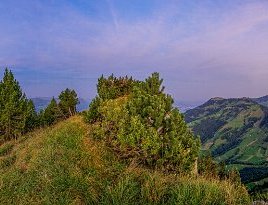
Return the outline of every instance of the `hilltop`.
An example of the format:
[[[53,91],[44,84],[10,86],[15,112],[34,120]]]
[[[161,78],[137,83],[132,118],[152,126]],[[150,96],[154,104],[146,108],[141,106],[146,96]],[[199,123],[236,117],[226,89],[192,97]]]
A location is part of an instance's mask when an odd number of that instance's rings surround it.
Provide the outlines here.
[[[264,178],[268,177],[268,172],[267,168],[268,162],[268,108],[264,106],[266,104],[267,96],[255,99],[245,98],[229,99],[217,98],[213,98],[202,105],[186,112],[185,114],[185,118],[194,133],[200,136],[202,143],[202,147],[203,151],[210,151],[214,158],[219,162],[224,161],[227,165],[239,168],[242,179],[245,183],[253,182],[261,184],[265,182]]]
[[[122,161],[107,147],[102,142],[93,140],[90,136],[90,126],[85,124],[80,117],[77,116],[57,124],[52,127],[40,129],[26,135],[19,140],[8,142],[0,146],[0,179],[1,183],[0,196],[0,200],[2,204],[164,204],[245,204],[249,200],[245,189],[228,181],[213,179],[208,179],[201,177],[196,178],[184,176],[178,176],[175,174],[165,174],[160,171],[152,171],[141,167],[133,163],[128,164]]]

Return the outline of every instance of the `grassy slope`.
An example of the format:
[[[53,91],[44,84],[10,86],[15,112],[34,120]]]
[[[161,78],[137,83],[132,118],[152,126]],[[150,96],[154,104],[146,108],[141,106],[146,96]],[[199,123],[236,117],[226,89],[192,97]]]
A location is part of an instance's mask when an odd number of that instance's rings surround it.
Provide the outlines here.
[[[36,131],[17,141],[9,142],[0,147],[0,204],[203,204],[247,204],[249,200],[246,190],[242,186],[233,184],[228,181],[219,181],[215,179],[180,177],[176,175],[165,175],[156,171],[153,172],[139,167],[134,164],[127,165],[120,161],[116,157],[105,145],[100,142],[93,141],[89,136],[89,127],[83,123],[80,117],[75,117],[49,128]]]

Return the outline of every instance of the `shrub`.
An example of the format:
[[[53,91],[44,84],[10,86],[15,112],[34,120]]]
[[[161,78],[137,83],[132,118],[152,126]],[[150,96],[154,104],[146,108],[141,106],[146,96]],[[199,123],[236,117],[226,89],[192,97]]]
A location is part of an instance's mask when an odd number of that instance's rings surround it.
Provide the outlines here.
[[[93,126],[93,131],[96,138],[103,139],[122,157],[128,159],[135,159],[142,163],[151,167],[165,168],[165,170],[178,170],[182,171],[191,169],[198,155],[200,144],[199,139],[192,134],[187,127],[182,114],[177,109],[172,106],[173,100],[171,96],[164,93],[164,88],[162,85],[163,80],[159,78],[159,73],[154,73],[143,82],[136,83],[133,87],[132,91],[127,90],[127,95],[113,99],[107,99],[110,94],[106,94],[98,89],[99,96],[90,104],[90,110],[86,116],[87,122],[96,122]],[[96,87],[102,87],[100,84]]]
[[[100,120],[100,114],[98,110],[99,106],[100,108],[101,98],[97,96],[97,97],[94,98],[91,102],[89,106],[89,110],[83,114],[84,118],[85,121],[90,123],[97,122],[95,121]]]

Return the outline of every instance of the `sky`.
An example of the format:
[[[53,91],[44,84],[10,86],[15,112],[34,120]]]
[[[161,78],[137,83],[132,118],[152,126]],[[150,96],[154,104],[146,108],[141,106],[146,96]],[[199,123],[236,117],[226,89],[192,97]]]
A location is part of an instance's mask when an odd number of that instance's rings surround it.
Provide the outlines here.
[[[166,91],[178,101],[203,101],[213,97],[256,97],[268,94],[268,0],[262,0],[97,0],[1,0],[0,8],[0,77],[2,77],[4,68],[8,67],[12,70],[28,97],[56,96],[67,87],[75,89],[80,97],[93,98],[96,94],[96,84],[99,76],[113,73],[118,76],[128,75],[140,80],[144,79],[154,72],[159,72],[164,81]]]

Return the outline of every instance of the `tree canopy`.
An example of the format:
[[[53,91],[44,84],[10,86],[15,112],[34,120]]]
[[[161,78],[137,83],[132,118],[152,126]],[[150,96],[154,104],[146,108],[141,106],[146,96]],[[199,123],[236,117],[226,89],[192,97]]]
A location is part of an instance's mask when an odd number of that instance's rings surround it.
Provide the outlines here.
[[[61,92],[59,96],[59,107],[61,110],[63,115],[66,117],[74,116],[77,112],[76,107],[79,102],[77,95],[75,91],[68,88],[67,89]]]

